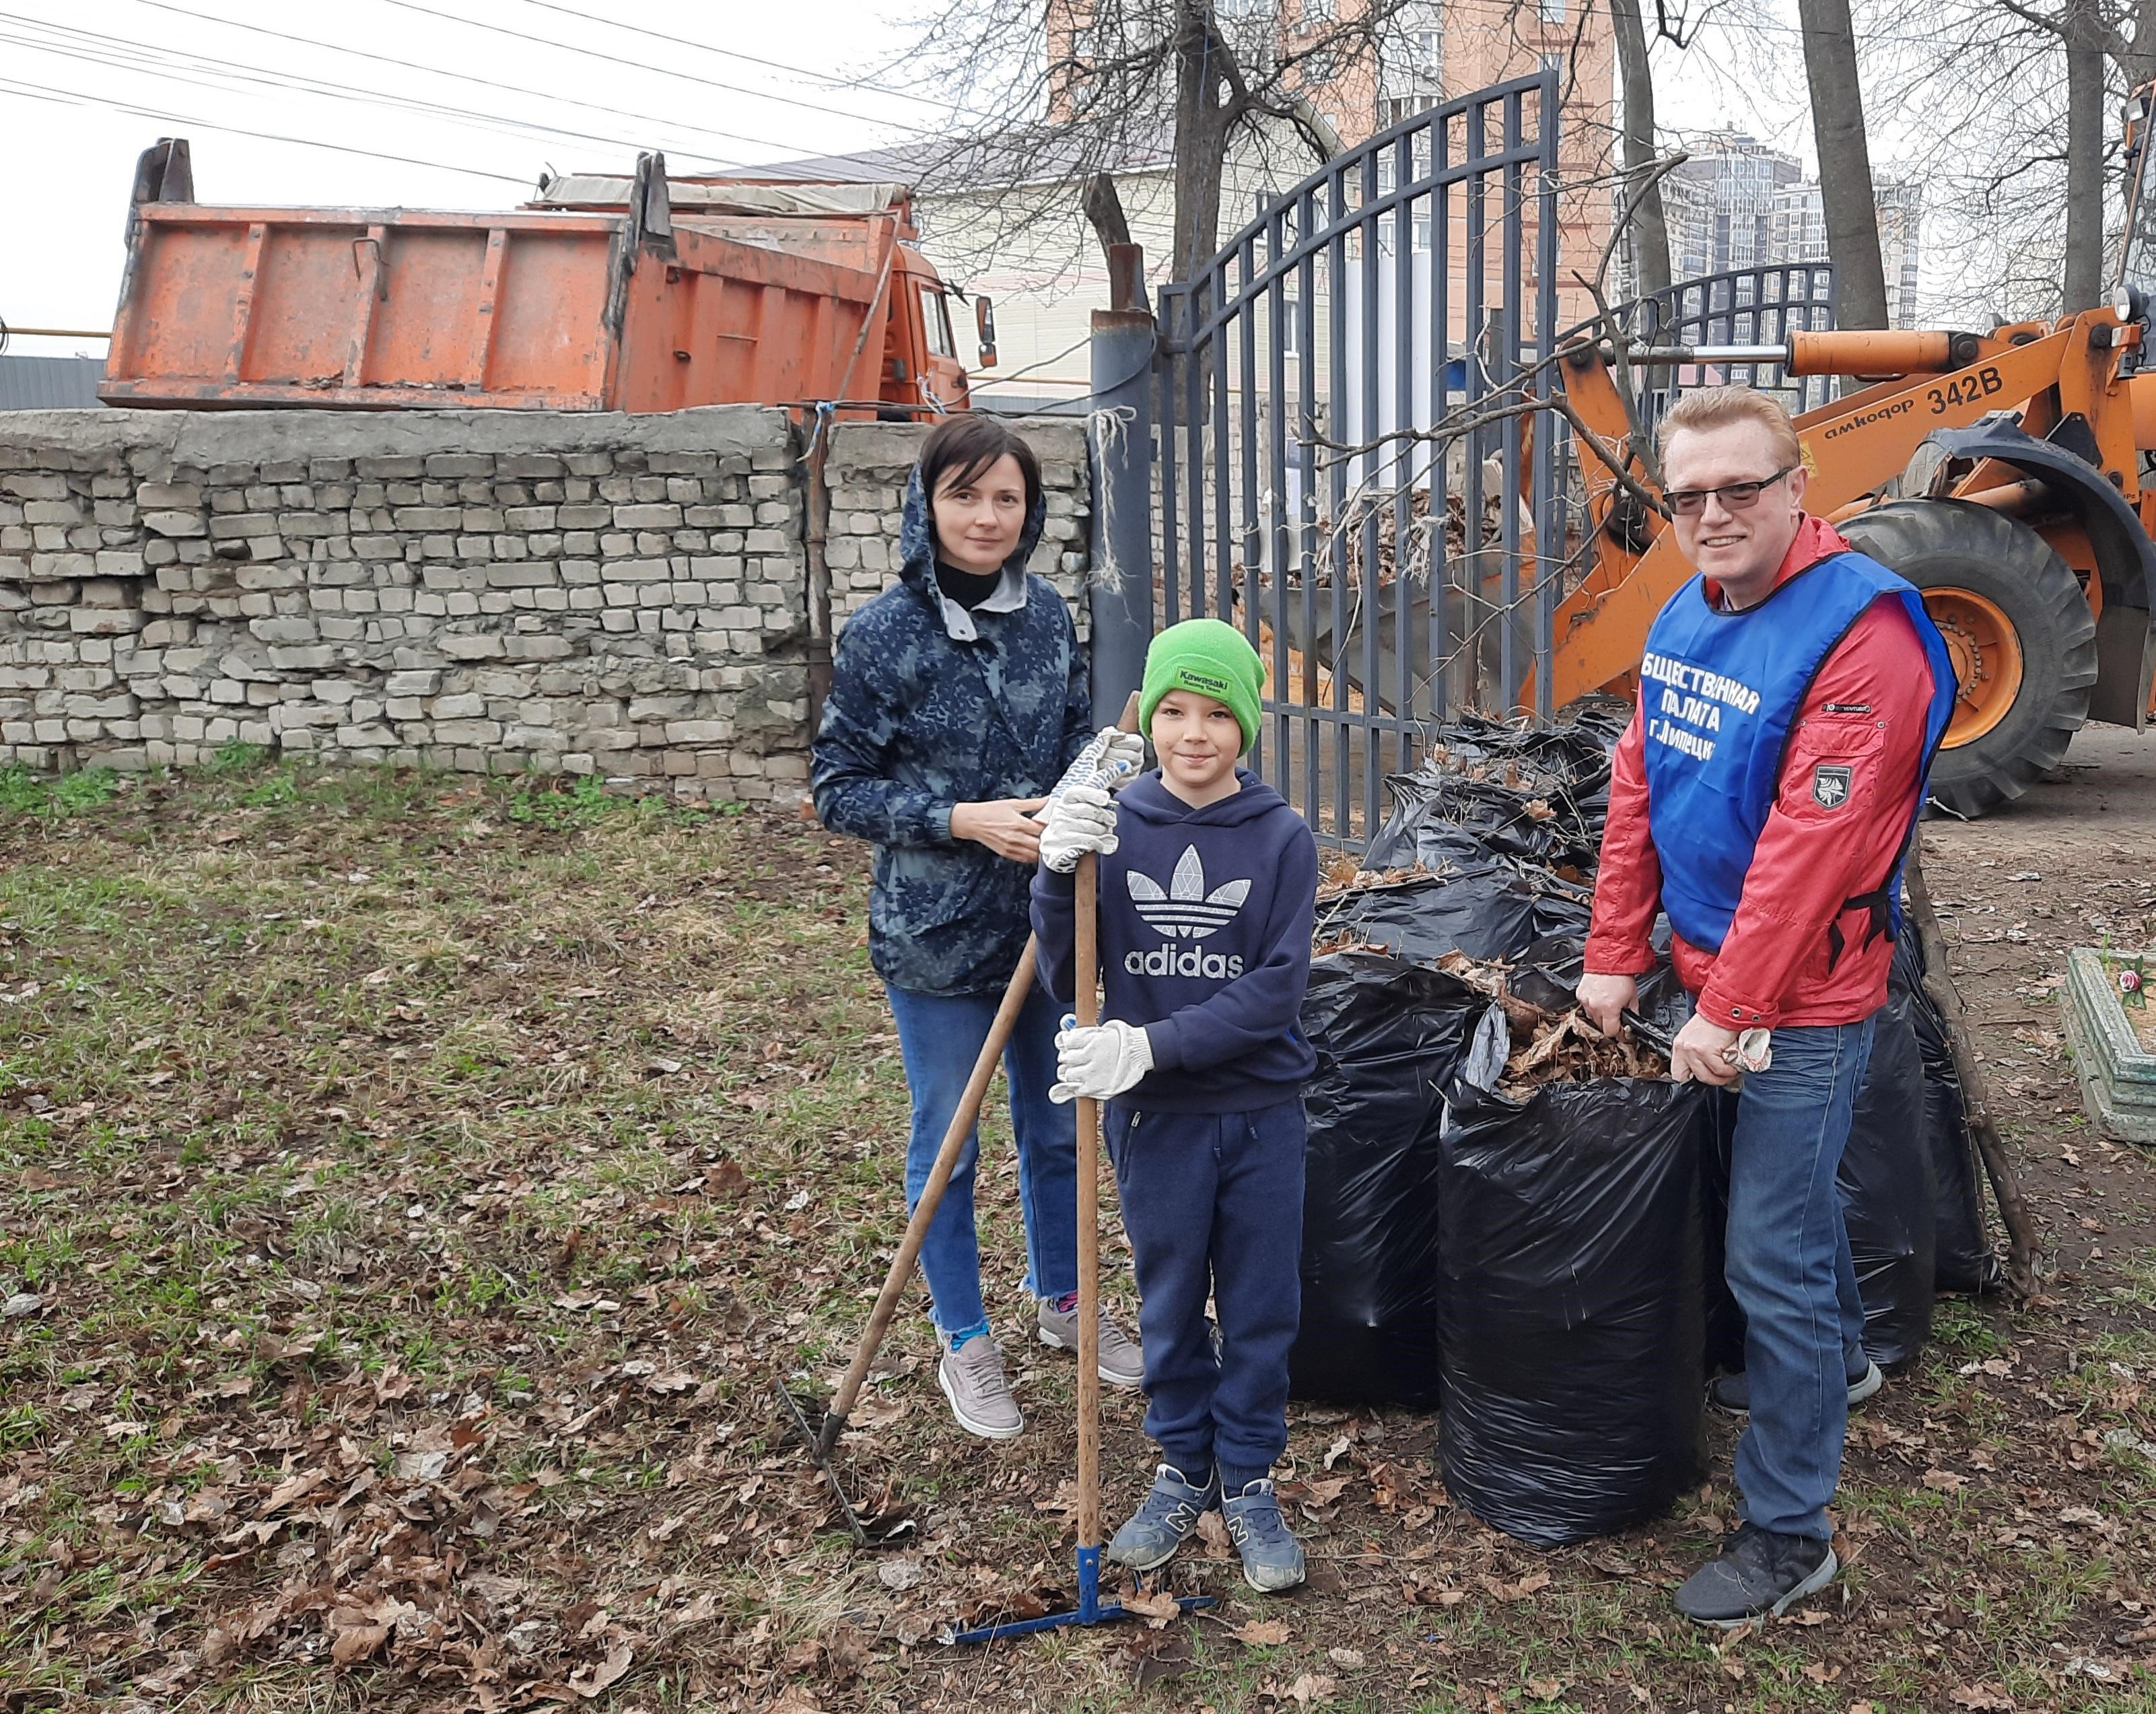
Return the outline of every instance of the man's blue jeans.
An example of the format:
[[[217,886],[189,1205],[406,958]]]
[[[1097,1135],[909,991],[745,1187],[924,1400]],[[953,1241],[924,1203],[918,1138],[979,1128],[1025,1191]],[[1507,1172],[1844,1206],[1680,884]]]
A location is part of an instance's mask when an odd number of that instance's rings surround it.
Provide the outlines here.
[[[1036,984],[1019,1014],[1004,1057],[1016,1148],[1029,1267],[1026,1288],[1038,1297],[1060,1297],[1076,1290],[1075,1108],[1048,1099],[1057,1070],[1055,1041],[1060,1012]],[[887,987],[913,1108],[905,1180],[909,1214],[916,1203],[1001,1001],[999,994],[942,997]],[[946,1335],[973,1329],[985,1321],[973,1202],[978,1128],[969,1136],[921,1250],[920,1261],[931,1294],[934,1323]]]
[[[1825,1511],[1838,1482],[1846,1420],[1848,1372],[1861,1357],[1863,1314],[1835,1179],[1856,1095],[1868,1063],[1876,1019],[1846,1025],[1779,1028],[1773,1032],[1771,1069],[1746,1076],[1738,1103],[1730,1171],[1725,1277],[1748,1320],[1744,1358],[1752,1409],[1736,1453],[1735,1473],[1747,1519],[1758,1528],[1825,1540],[1831,1534]]]

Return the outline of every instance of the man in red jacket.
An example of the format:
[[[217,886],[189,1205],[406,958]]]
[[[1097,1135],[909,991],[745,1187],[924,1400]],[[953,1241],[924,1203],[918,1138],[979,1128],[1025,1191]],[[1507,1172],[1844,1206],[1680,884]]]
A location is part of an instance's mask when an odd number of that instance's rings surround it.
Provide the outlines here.
[[[1727,1547],[1677,1592],[1679,1610],[1702,1622],[1728,1626],[1784,1609],[1836,1574],[1826,1506],[1837,1483],[1848,1404],[1881,1384],[1861,1347],[1862,1315],[1835,1181],[1900,923],[1900,871],[1922,801],[1924,774],[1952,711],[1955,686],[1949,658],[1914,588],[1804,511],[1804,455],[1788,413],[1765,395],[1730,387],[1686,395],[1660,425],[1666,492],[1679,547],[1698,574],[1672,597],[1651,628],[1640,670],[1640,704],[1617,752],[1579,1002],[1599,1029],[1614,1033],[1654,958],[1649,937],[1659,909],[1671,918],[1674,964],[1697,1008],[1674,1042],[1673,1075],[1725,1086],[1739,1084],[1727,1234],[1727,1279],[1748,1320],[1745,1376],[1720,1402],[1750,1409],[1735,1465],[1747,1522]],[[1740,1038],[1769,1032],[1763,1069],[1740,1066]]]

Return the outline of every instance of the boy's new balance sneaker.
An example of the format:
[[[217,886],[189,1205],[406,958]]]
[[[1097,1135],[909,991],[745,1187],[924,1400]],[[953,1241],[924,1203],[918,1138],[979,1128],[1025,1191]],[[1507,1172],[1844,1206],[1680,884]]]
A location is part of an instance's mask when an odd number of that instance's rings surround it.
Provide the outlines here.
[[[1136,1512],[1118,1529],[1106,1551],[1108,1559],[1142,1573],[1166,1563],[1195,1527],[1202,1513],[1219,1504],[1218,1474],[1209,1470],[1203,1487],[1189,1482],[1183,1471],[1163,1462],[1158,1466],[1152,1486]]]
[[[1236,1496],[1224,1496],[1220,1507],[1231,1537],[1239,1552],[1245,1579],[1251,1588],[1268,1593],[1300,1585],[1305,1577],[1305,1556],[1301,1546],[1287,1527],[1279,1506],[1272,1480],[1260,1479],[1250,1481]]]
[[[1125,1334],[1101,1306],[1097,1311],[1100,1332],[1096,1369],[1101,1382],[1126,1389],[1140,1387],[1144,1375],[1142,1347]],[[1060,1309],[1053,1300],[1043,1299],[1038,1305],[1037,1329],[1040,1344],[1053,1348],[1077,1352],[1079,1331],[1078,1311],[1075,1305],[1068,1310]]]
[[[957,1423],[971,1434],[992,1440],[1014,1438],[1023,1431],[1023,1419],[1005,1378],[999,1351],[990,1334],[983,1332],[968,1338],[957,1349],[944,1351],[937,1377]]]
[[[1679,1612],[1700,1623],[1729,1629],[1754,1617],[1782,1614],[1794,1602],[1825,1587],[1835,1576],[1840,1565],[1829,1542],[1763,1530],[1747,1522],[1722,1552],[1693,1574],[1678,1590],[1675,1599]]]

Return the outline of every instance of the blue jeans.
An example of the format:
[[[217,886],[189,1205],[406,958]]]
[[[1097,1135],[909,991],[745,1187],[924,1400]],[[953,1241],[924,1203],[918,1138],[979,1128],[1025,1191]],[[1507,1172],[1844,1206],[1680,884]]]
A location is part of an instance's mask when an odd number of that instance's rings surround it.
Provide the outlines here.
[[[1771,1069],[1746,1076],[1738,1103],[1731,1159],[1726,1262],[1727,1282],[1746,1316],[1745,1362],[1752,1409],[1736,1452],[1735,1473],[1747,1519],[1758,1528],[1825,1540],[1831,1534],[1825,1510],[1837,1485],[1845,1430],[1847,1376],[1861,1349],[1863,1313],[1836,1183],[1837,1167],[1850,1132],[1853,1103],[1868,1064],[1876,1019],[1846,1025],[1779,1028],[1773,1032]]]
[[[1148,1405],[1144,1427],[1170,1462],[1199,1485],[1215,1461],[1242,1480],[1263,1474],[1285,1450],[1289,1352],[1299,1326],[1301,1239],[1306,1126],[1300,1098],[1250,1111],[1212,1114],[1143,1111],[1111,1102],[1104,1125],[1142,1301],[1139,1321]],[[1216,1359],[1204,1313],[1209,1293],[1217,1312],[1222,1344]]]
[[[1016,1149],[1028,1260],[1027,1289],[1039,1297],[1060,1297],[1076,1291],[1075,1107],[1053,1104],[1048,1096],[1058,1069],[1055,1040],[1061,1013],[1036,984],[1019,1014],[1004,1056]],[[886,985],[912,1103],[905,1185],[909,1214],[916,1204],[1000,1003],[1001,995],[932,996]],[[975,1219],[974,1188],[978,1127],[968,1137],[919,1255],[931,1296],[934,1324],[946,1335],[975,1328],[984,1321]]]

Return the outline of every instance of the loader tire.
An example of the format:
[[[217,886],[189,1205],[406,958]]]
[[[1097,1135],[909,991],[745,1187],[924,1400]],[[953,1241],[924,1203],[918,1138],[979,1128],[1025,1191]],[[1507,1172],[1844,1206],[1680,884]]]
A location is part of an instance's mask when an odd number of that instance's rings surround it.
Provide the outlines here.
[[[1943,498],[1890,501],[1844,521],[1839,527],[1851,544],[1917,585],[1954,660],[1961,695],[1930,777],[1931,796],[1958,815],[1979,817],[2011,802],[2061,762],[2073,733],[2084,724],[2097,672],[2095,621],[2074,572],[2046,541],[2030,527],[1989,509]]]

